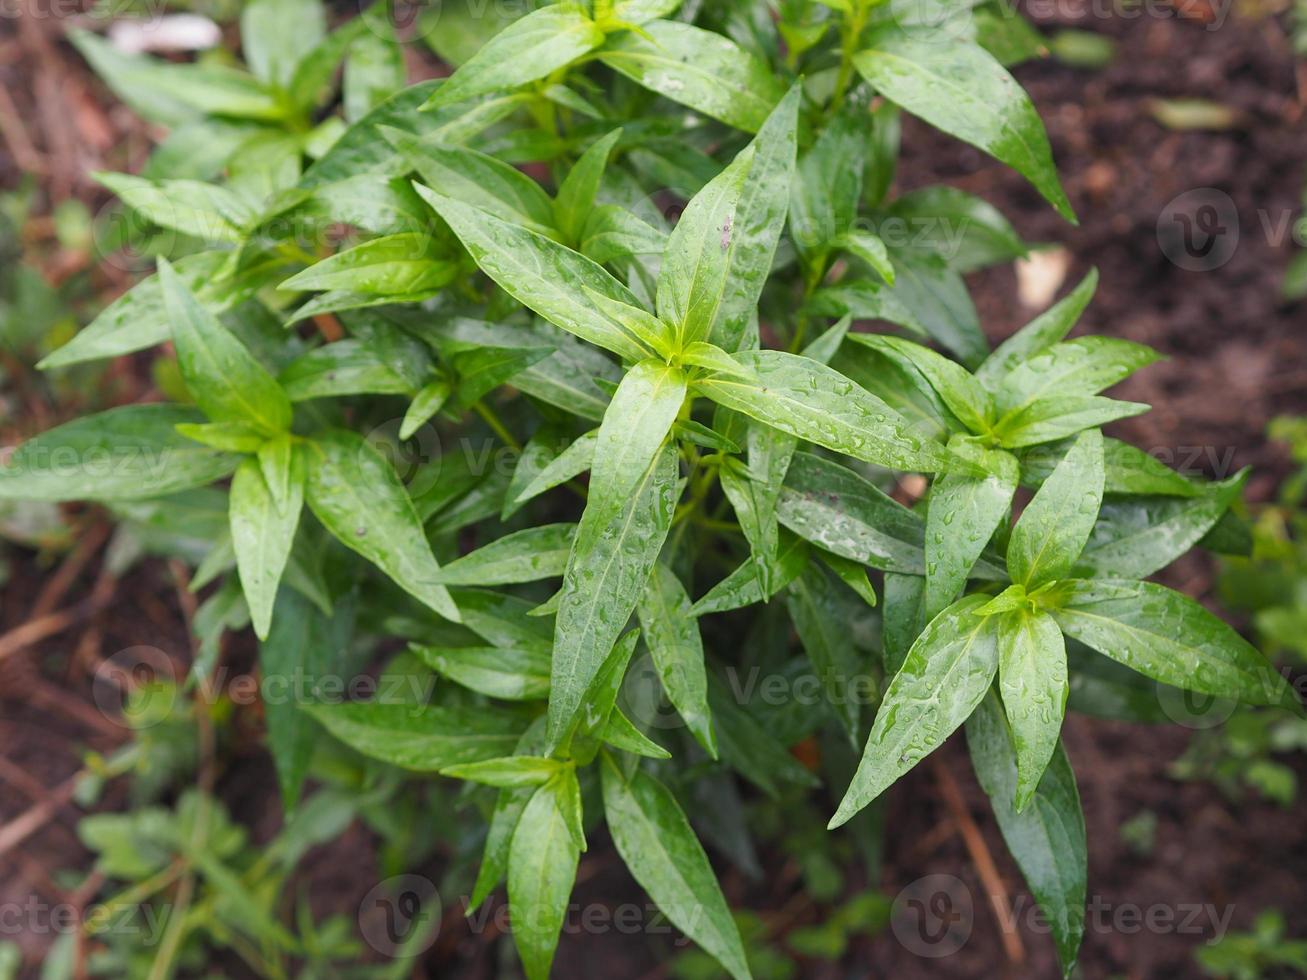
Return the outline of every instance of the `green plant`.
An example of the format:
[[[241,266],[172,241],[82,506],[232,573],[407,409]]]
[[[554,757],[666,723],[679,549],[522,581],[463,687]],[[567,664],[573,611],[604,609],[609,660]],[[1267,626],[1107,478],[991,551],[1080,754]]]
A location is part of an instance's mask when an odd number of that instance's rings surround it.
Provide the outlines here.
[[[1283,916],[1278,910],[1270,909],[1259,914],[1250,933],[1227,935],[1213,945],[1197,948],[1195,956],[1203,970],[1210,976],[1232,980],[1253,980],[1307,971],[1307,941],[1289,939],[1285,937],[1285,924]]]
[[[676,0],[541,5],[483,42],[449,79],[396,88],[394,36],[366,33],[367,15],[326,35],[318,6],[301,0],[254,0],[242,19],[250,71],[123,58],[85,34],[76,43],[129,105],[174,128],[142,176],[101,178],[144,220],[138,239],[167,252],[149,276],[43,363],[48,370],[173,343],[180,380],[174,403],[129,405],[62,425],[19,446],[0,473],[2,498],[89,499],[164,515],[226,480],[227,527],[213,527],[193,581],[218,588],[206,601],[199,675],[212,671],[220,631],[254,626],[264,678],[310,677],[306,697],[265,698],[269,742],[287,807],[296,806],[323,729],[362,754],[401,769],[463,781],[490,816],[470,911],[506,878],[516,945],[528,977],[548,975],[579,859],[602,816],[621,858],[666,916],[736,978],[750,974],[739,932],[681,799],[711,780],[742,778],[769,796],[824,782],[844,796],[829,824],[874,834],[876,798],[966,721],[972,760],[1004,836],[1050,921],[1062,966],[1070,972],[1082,937],[1086,883],[1085,832],[1072,770],[1058,739],[1070,683],[1065,635],[1160,683],[1261,704],[1291,704],[1288,685],[1250,645],[1194,601],[1145,579],[1202,540],[1214,546],[1244,477],[1199,485],[1098,429],[1148,408],[1099,394],[1157,357],[1139,345],[1104,337],[1065,338],[1092,297],[1095,275],[991,353],[961,273],[1025,254],[1025,245],[991,205],[947,186],[891,197],[901,108],[1007,162],[1072,221],[1038,113],[1004,68],[1039,49],[1039,37],[1002,4],[928,8],[862,1],[811,3],[697,5],[679,15]],[[410,643],[388,670],[439,681],[429,697],[340,701],[325,688],[394,638]],[[345,57],[345,122],[321,115],[340,58]],[[356,44],[391,68],[354,89]],[[853,318],[892,324],[952,356],[899,336],[851,331]],[[805,766],[788,749],[811,735],[821,751]],[[817,700],[774,694],[813,681]],[[833,951],[848,931],[807,937]],[[662,208],[689,199],[675,224]]]

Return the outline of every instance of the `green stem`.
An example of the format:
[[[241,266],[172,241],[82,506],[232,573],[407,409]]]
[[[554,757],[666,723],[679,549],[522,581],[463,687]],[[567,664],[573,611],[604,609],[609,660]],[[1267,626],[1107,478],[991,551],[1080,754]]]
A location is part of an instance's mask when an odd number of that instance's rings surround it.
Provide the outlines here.
[[[522,446],[507,429],[492,409],[482,401],[477,401],[473,407],[476,412],[505,444],[520,454],[522,450]]]

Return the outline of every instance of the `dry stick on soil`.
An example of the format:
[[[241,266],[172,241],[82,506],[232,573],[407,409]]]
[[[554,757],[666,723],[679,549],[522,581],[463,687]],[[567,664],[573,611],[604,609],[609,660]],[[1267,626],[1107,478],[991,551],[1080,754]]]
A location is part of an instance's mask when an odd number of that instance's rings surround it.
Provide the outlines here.
[[[984,886],[997,919],[1005,952],[1011,963],[1020,964],[1025,960],[1024,945],[1018,932],[1009,894],[997,869],[984,838],[967,808],[955,778],[936,754],[931,760],[937,784],[943,798],[951,813]]]

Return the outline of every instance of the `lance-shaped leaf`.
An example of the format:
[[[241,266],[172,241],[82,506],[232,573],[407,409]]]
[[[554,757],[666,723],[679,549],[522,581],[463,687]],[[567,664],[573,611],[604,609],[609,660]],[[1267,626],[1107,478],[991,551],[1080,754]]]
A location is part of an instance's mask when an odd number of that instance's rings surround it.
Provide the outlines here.
[[[306,499],[315,516],[338,540],[380,568],[402,588],[447,619],[459,621],[460,613],[443,585],[438,584],[439,566],[430,548],[413,503],[389,461],[369,442],[351,431],[333,430],[318,435],[305,446],[307,480]]]
[[[166,260],[160,259],[159,274],[166,308],[173,325],[173,338],[180,370],[188,390],[208,417],[215,422],[241,422],[253,424],[271,436],[286,430],[290,425],[292,412],[289,400],[277,382],[238,339],[203,308]]]
[[[283,589],[279,596],[275,618],[266,639],[259,647],[259,664],[264,690],[263,706],[268,730],[268,744],[276,769],[286,808],[294,807],[310,764],[315,743],[320,737],[317,725],[302,708],[298,685],[345,670],[343,660],[349,649],[353,625],[353,604],[340,601],[329,618],[294,589]]]
[[[660,561],[655,566],[639,602],[638,613],[643,635],[664,690],[695,738],[714,759],[718,755],[707,700],[707,680],[702,639],[689,597],[675,573]]]
[[[732,351],[738,346],[747,316],[755,310],[761,289],[771,269],[773,255],[785,220],[786,198],[793,171],[799,90],[795,88],[776,108],[756,138],[690,201],[667,242],[658,278],[657,305],[660,318],[675,326],[680,348],[708,338]]]
[[[1053,345],[1027,359],[1009,372],[997,388],[995,399],[1000,415],[1019,412],[1039,399],[1055,395],[1095,394],[1118,383],[1135,371],[1160,359],[1160,354],[1146,346],[1118,338],[1091,336]]]
[[[1120,494],[1188,497],[1198,497],[1204,494],[1203,486],[1188,479],[1145,451],[1116,439],[1105,437],[1103,441],[1105,476],[1104,494]],[[1037,488],[1050,476],[1057,463],[1065,456],[1074,440],[1037,446],[1020,453],[1022,486]]]
[[[1017,610],[997,617],[999,633],[999,687],[1012,733],[1018,773],[1013,802],[1016,811],[1023,811],[1031,800],[1057,746],[1069,691],[1064,640],[1056,622],[1046,612]]]
[[[1018,171],[1070,222],[1076,218],[1060,185],[1043,125],[1029,97],[995,58],[978,45],[964,40],[944,41],[927,31],[905,32],[891,30],[876,34],[853,61],[862,76],[887,98],[940,129],[977,146]]]
[[[448,223],[481,269],[518,301],[565,330],[634,362],[644,359],[650,353],[600,311],[586,295],[586,288],[632,307],[641,305],[636,297],[595,262],[548,238],[504,221],[474,207],[446,198],[420,185],[414,185],[420,194]]]
[[[1010,515],[1011,502],[1017,486],[1019,467],[1016,459],[1004,451],[985,449],[962,437],[956,437],[949,442],[950,452],[976,465],[975,473],[959,468],[940,476],[931,489],[926,521],[925,560],[927,573],[925,587],[925,618],[930,620],[956,599],[985,547],[1004,518]]]
[[[576,524],[558,523],[533,527],[508,534],[444,566],[437,580],[446,585],[500,585],[534,581],[563,574],[576,530]]]
[[[289,481],[287,498],[279,504],[275,499],[255,458],[247,458],[238,468],[232,479],[229,504],[231,533],[238,571],[256,635],[263,641],[268,638],[277,589],[288,559],[299,519],[303,496],[303,475],[293,475]]]
[[[564,780],[556,777],[536,790],[524,809],[513,833],[508,862],[508,892],[513,938],[528,980],[547,980],[567,910],[579,859],[579,849],[569,826]]]
[[[555,237],[552,200],[537,182],[515,167],[497,158],[468,148],[420,139],[402,130],[387,128],[381,131],[418,173],[424,183],[441,195],[478,208],[511,223],[518,224],[550,237]]]
[[[801,538],[782,529],[776,556],[770,560],[767,576],[767,590],[763,589],[753,558],[738,567],[694,603],[691,613],[695,616],[727,611],[766,601],[796,578],[803,570],[809,560],[807,543]]]
[[[628,778],[608,752],[603,754],[601,766],[605,814],[615,846],[633,876],[674,925],[713,956],[735,980],[748,980],[750,974],[741,939],[708,858],[671,791],[639,768]]]
[[[435,250],[432,236],[425,233],[402,233],[374,239],[338,253],[302,271],[281,284],[279,289],[307,291],[346,290],[369,295],[405,295],[438,289],[451,281],[459,271],[456,263],[443,257]]]
[[[925,578],[921,576],[886,572],[884,578],[884,607],[882,623],[882,639],[887,676],[892,676],[900,669],[909,651],[929,620],[925,615]]]
[[[932,439],[915,435],[906,420],[877,397],[838,372],[813,359],[774,350],[741,351],[734,358],[758,380],[749,381],[737,375],[713,374],[696,382],[698,389],[710,399],[797,437],[878,465],[920,472],[934,472],[943,468],[946,455],[943,445]]]
[[[577,161],[560,184],[552,206],[555,226],[562,232],[565,240],[574,245],[579,244],[582,232],[592,211],[609,156],[622,134],[622,129],[616,129],[591,144]]]
[[[94,176],[132,208],[159,226],[212,242],[241,242],[242,228],[255,216],[243,200],[225,188],[199,181],[179,179],[156,182],[126,174],[100,173]]]
[[[191,408],[161,404],[128,405],[74,420],[25,441],[0,466],[0,499],[65,500],[129,500],[156,497],[206,485],[231,474],[239,462],[239,457],[207,447],[181,434],[176,427],[201,423],[204,417]]]
[[[483,705],[476,708],[421,705],[409,702],[369,701],[306,705],[305,709],[334,736],[363,754],[401,768],[421,772],[436,772],[449,766],[495,758],[512,753],[521,733],[522,721],[519,715],[489,709]]]
[[[728,124],[755,133],[784,94],[773,72],[763,61],[720,34],[677,21],[657,20],[644,24],[642,30],[613,34],[598,56],[603,63],[657,93]]]
[[[435,109],[491,92],[513,88],[543,78],[568,65],[603,43],[605,34],[581,9],[579,4],[559,3],[536,10],[513,22],[492,38],[439,87],[423,108]]]
[[[262,80],[281,87],[288,85],[297,63],[322,40],[326,33],[325,13],[322,6],[312,0],[254,0],[241,9],[241,48],[244,60],[253,74]]]
[[[986,601],[984,596],[964,597],[929,623],[917,639],[886,691],[854,777],[829,826],[833,828],[846,822],[937,747],[970,716],[989,688],[998,666],[998,632],[994,617],[975,616],[976,609]]]
[[[1007,448],[1020,448],[1059,440],[1091,428],[1099,427],[1113,421],[1141,414],[1150,408],[1148,404],[1123,401],[1094,395],[1052,395],[1032,403],[1024,409],[1002,417],[993,429],[1001,445]]]
[[[1012,579],[1029,590],[1067,576],[1082,552],[1097,519],[1102,499],[1104,479],[1102,438],[1098,430],[1089,430],[1081,435],[1023,512],[1010,537],[1007,553],[1007,566]]]
[[[516,755],[445,767],[440,774],[452,778],[503,788],[516,788],[542,785],[561,772],[566,766],[564,762],[551,758],[526,755]]]
[[[518,506],[556,486],[563,484],[589,469],[593,462],[598,442],[599,429],[595,429],[579,437],[555,458],[542,467],[538,473],[529,479],[513,498],[513,502]]]
[[[979,784],[988,796],[1004,840],[1050,924],[1064,976],[1070,976],[1083,937],[1087,888],[1087,852],[1085,822],[1072,769],[1061,745],[1057,747],[1029,806],[1019,813],[1012,804],[1018,780],[1017,761],[999,701],[991,693],[969,719],[966,727],[967,743]]]
[[[910,227],[932,227],[943,235],[943,252],[951,269],[962,273],[1026,257],[1029,250],[1009,221],[999,210],[982,199],[958,188],[945,185],[934,185],[901,194],[884,210],[887,217],[907,222]],[[940,243],[925,243],[927,248],[938,248]]]
[[[1250,473],[1246,470],[1208,488],[1198,497],[1130,497],[1106,501],[1100,510],[1099,519],[1074,569],[1078,576],[1108,578],[1144,578],[1163,568],[1187,552],[1214,527],[1240,493]]]
[[[1251,704],[1296,704],[1290,687],[1270,662],[1228,625],[1189,598],[1155,583],[1109,579],[1068,581],[1057,586],[1059,607],[1049,610],[1065,634],[1146,676],[1189,691],[1236,699]]]
[[[685,377],[679,370],[650,359],[635,366],[622,381],[599,430],[587,504],[570,555],[556,621],[547,744],[553,747],[566,735],[592,681],[635,607],[668,531],[677,491],[676,452],[667,445],[667,435],[686,395]]]
[[[985,361],[976,372],[976,378],[992,392],[1016,366],[1063,339],[1077,321],[1093,297],[1099,279],[1097,269],[1091,269],[1076,287],[1066,296],[1004,341]]]
[[[540,699],[548,695],[550,663],[548,651],[527,645],[484,647],[440,647],[414,644],[409,648],[433,670],[457,684],[489,697],[515,701]]]

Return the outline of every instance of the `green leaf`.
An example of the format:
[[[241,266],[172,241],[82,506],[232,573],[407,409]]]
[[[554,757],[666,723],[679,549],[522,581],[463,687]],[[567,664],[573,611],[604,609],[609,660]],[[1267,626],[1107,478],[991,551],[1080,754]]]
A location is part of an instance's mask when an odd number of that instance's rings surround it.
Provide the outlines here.
[[[566,764],[558,760],[536,756],[516,755],[445,767],[440,774],[448,777],[503,788],[515,788],[542,785],[566,768]]]
[[[986,359],[989,348],[968,290],[962,277],[937,254],[896,248],[891,254],[895,272],[894,285],[885,287],[879,296],[881,310],[869,314],[918,332],[923,332],[956,355],[970,369]],[[861,313],[849,310],[861,319]]]
[[[1155,583],[1105,579],[1067,581],[1058,587],[1060,607],[1049,610],[1065,634],[1148,677],[1190,691],[1237,699],[1250,704],[1294,704],[1291,689],[1269,661],[1230,627],[1194,601]]]
[[[346,290],[369,295],[400,296],[439,289],[450,282],[458,272],[457,263],[437,253],[432,237],[425,233],[403,233],[374,239],[333,255],[303,270],[280,284],[279,289],[306,291]]]
[[[833,243],[834,247],[846,251],[868,265],[890,285],[894,285],[896,277],[888,249],[883,240],[874,234],[859,230],[851,230],[838,237]]]
[[[1140,368],[1157,361],[1161,356],[1150,348],[1123,339],[1092,336],[1053,345],[1027,358],[1005,376],[995,392],[995,401],[1000,414],[1018,413],[1041,398],[1057,395],[1085,395],[1094,394],[1119,382]]]
[[[1079,318],[1092,299],[1098,283],[1097,269],[1091,269],[1076,287],[1065,297],[1004,341],[985,361],[976,372],[977,379],[993,392],[1015,367],[1063,339]]]
[[[535,792],[534,786],[525,788],[500,790],[490,818],[482,860],[468,905],[467,915],[477,908],[505,876],[508,866],[512,838],[523,811]],[[539,718],[523,734],[515,749],[515,755],[533,755],[539,752],[543,744],[543,718]]]
[[[925,579],[921,576],[886,572],[884,579],[884,607],[882,623],[882,639],[887,677],[896,674],[901,667],[909,651],[929,620],[925,614]]]
[[[884,402],[833,369],[809,358],[773,350],[741,351],[734,358],[760,380],[750,382],[733,375],[711,375],[696,382],[697,389],[716,402],[797,437],[878,465],[921,472],[933,472],[944,467],[945,448],[934,440],[913,435],[907,422]]]
[[[731,351],[738,347],[748,318],[754,313],[784,224],[794,163],[799,90],[796,86],[775,108],[755,138],[731,164],[694,196],[683,212],[666,245],[657,285],[658,316],[675,327],[679,347],[707,339]]]
[[[1060,185],[1043,125],[1029,97],[992,55],[970,41],[938,39],[926,31],[912,32],[887,31],[873,36],[867,48],[854,57],[854,64],[863,77],[887,98],[940,129],[977,146],[1022,173],[1067,221],[1076,219]]]
[[[665,249],[666,234],[625,208],[611,204],[599,204],[591,210],[580,233],[577,249],[595,262],[605,264],[630,256],[661,255]]]
[[[855,775],[829,826],[833,829],[849,820],[940,744],[967,719],[984,697],[998,668],[998,632],[993,617],[977,617],[974,611],[986,601],[984,596],[974,595],[963,598],[932,620],[918,637],[886,691]]]
[[[1147,404],[1121,401],[1094,395],[1054,395],[1034,402],[1022,411],[1005,417],[996,424],[993,431],[1005,448],[1020,448],[1061,439],[1120,419],[1141,414],[1151,408]]]
[[[853,742],[858,737],[861,704],[868,698],[869,668],[855,647],[848,620],[848,609],[829,577],[819,566],[811,564],[788,587],[787,607],[799,638],[826,695],[831,709]]]
[[[601,765],[605,814],[614,844],[633,876],[674,925],[713,956],[737,980],[746,980],[751,976],[740,937],[705,852],[672,793],[654,778],[638,769],[628,778],[609,754],[605,753]]]
[[[573,3],[562,3],[535,10],[509,25],[491,39],[442,84],[423,107],[428,110],[440,108],[484,94],[517,87],[544,78],[565,67],[603,43],[605,33]]]
[[[926,576],[924,606],[926,620],[931,619],[954,601],[965,585],[973,567],[1001,522],[1009,515],[1018,480],[1018,464],[1011,455],[1001,450],[989,450],[975,445],[963,437],[956,437],[947,445],[956,456],[974,463],[980,470],[974,474],[960,468],[943,474],[931,488],[926,522],[925,549]]]
[[[316,682],[320,678],[343,668],[342,656],[348,651],[353,624],[352,606],[340,604],[330,618],[317,610],[311,602],[292,589],[282,589],[276,607],[276,615],[266,638],[259,646],[259,666],[264,687],[263,708],[267,724],[268,744],[276,769],[284,803],[288,809],[296,804],[319,736],[316,725],[302,707],[299,684]]]
[[[694,737],[713,759],[718,756],[707,700],[707,681],[703,643],[688,595],[674,572],[663,563],[657,562],[638,603],[638,613],[643,635],[664,690]]]
[[[508,891],[513,938],[528,980],[547,980],[561,929],[565,920],[579,857],[579,849],[573,838],[564,809],[562,779],[556,778],[535,791],[524,810],[513,834],[508,863]]]
[[[288,365],[277,379],[287,395],[294,403],[324,397],[342,397],[360,394],[390,394],[413,395],[416,389],[413,380],[396,371],[395,366],[378,351],[362,341],[347,338],[309,351]]]
[[[155,182],[126,174],[96,173],[94,177],[131,207],[157,225],[212,242],[242,242],[242,228],[255,217],[246,204],[232,192],[218,186],[197,181],[181,179]]]
[[[634,362],[643,360],[649,353],[620,329],[587,298],[584,287],[635,308],[640,305],[637,298],[595,262],[543,236],[501,220],[481,210],[441,196],[420,185],[415,185],[419,193],[448,223],[481,269],[517,300],[565,330]]]
[[[670,526],[677,491],[676,456],[666,437],[686,395],[686,382],[680,371],[656,361],[643,361],[625,376],[600,426],[587,504],[574,542],[564,578],[563,592],[556,620],[552,683],[549,710],[548,745],[557,746],[583,705],[584,694],[636,606]]]
[[[987,432],[995,416],[994,398],[961,365],[923,346],[901,338],[878,334],[855,333],[849,339],[882,352],[893,358],[910,364],[928,381],[951,412],[973,433],[982,434]]]
[[[825,271],[825,255],[834,241],[850,229],[856,217],[866,159],[869,148],[866,132],[865,109],[850,99],[820,131],[811,148],[800,158],[791,184],[789,213],[790,233],[796,247],[818,277]]]
[[[766,601],[800,574],[808,562],[808,548],[804,540],[782,529],[776,556],[768,562],[767,583],[765,592],[760,581],[756,562],[751,558],[715,585],[692,606],[691,614],[697,616],[727,611]]]
[[[594,141],[581,156],[560,184],[552,206],[555,224],[569,244],[578,245],[584,228],[593,208],[607,162],[622,133],[620,128]]]
[[[600,734],[601,740],[606,744],[643,757],[659,759],[670,759],[672,754],[642,733],[620,710],[614,708]]]
[[[1102,438],[1098,430],[1089,430],[1081,435],[1023,512],[1012,531],[1007,551],[1007,564],[1012,580],[1030,589],[1067,576],[1082,552],[1097,519],[1102,500],[1104,477]]]
[[[305,709],[328,731],[347,745],[365,755],[404,769],[421,772],[435,772],[457,764],[475,762],[511,754],[521,733],[520,716],[491,710],[482,705],[475,708],[427,706],[412,702],[377,701],[306,705]]]
[[[406,412],[398,434],[401,441],[409,439],[441,410],[451,394],[451,386],[448,380],[441,377],[424,385],[414,396]]]
[[[240,20],[242,51],[246,63],[255,76],[264,81],[283,88],[288,86],[298,62],[320,42],[326,33],[325,11],[319,0],[253,0],[242,8]]]
[[[1074,569],[1076,576],[1107,578],[1144,578],[1167,566],[1199,542],[1217,523],[1240,494],[1250,474],[1246,470],[1227,480],[1210,486],[1199,497],[1135,497],[1106,501],[1100,510],[1099,519]]]
[[[548,651],[525,646],[509,647],[439,647],[414,644],[410,648],[433,670],[463,687],[489,697],[515,701],[536,700],[547,696],[549,689],[549,675],[550,667]]]
[[[1061,632],[1053,618],[1044,612],[1020,610],[998,616],[999,687],[1012,733],[1018,773],[1013,802],[1016,812],[1022,812],[1031,800],[1057,746],[1069,691],[1065,647]]]
[[[399,129],[382,129],[383,134],[436,193],[487,212],[504,221],[524,227],[551,238],[558,237],[554,225],[554,205],[549,196],[537,182],[509,163],[471,149],[419,138]]]
[[[334,430],[319,434],[305,444],[307,477],[306,498],[315,516],[343,544],[377,566],[406,591],[445,618],[460,622],[460,613],[443,585],[438,584],[440,568],[430,549],[412,501],[388,460],[364,438],[346,430]]]
[[[1149,453],[1116,439],[1105,437],[1103,441],[1105,473],[1105,493],[1192,497],[1202,496],[1203,487],[1171,469]],[[1063,442],[1036,446],[1020,454],[1022,485],[1036,487],[1043,483],[1066,453],[1074,440],[1067,440]]]
[[[109,40],[87,30],[71,27],[67,31],[68,39],[116,96],[147,120],[174,127],[194,118],[198,110],[170,90],[170,85],[179,66],[156,59],[124,53]]]
[[[209,484],[232,473],[240,458],[202,445],[178,433],[175,426],[200,423],[203,417],[191,409],[173,405],[145,404],[124,406],[74,420],[35,436],[18,447],[0,467],[0,499],[65,500],[129,500],[157,497]]]
[[[742,130],[756,133],[785,93],[775,75],[765,63],[720,34],[677,21],[655,20],[644,25],[642,31],[613,34],[598,55],[600,61],[643,86],[668,98]]]
[[[272,436],[290,427],[292,412],[289,400],[275,380],[242,343],[202,307],[165,259],[160,259],[159,274],[165,305],[173,325],[173,339],[182,376],[197,404],[214,422],[248,422]]]
[[[1017,762],[998,698],[987,696],[966,724],[967,741],[977,778],[990,800],[1001,833],[1039,905],[1048,918],[1064,976],[1070,976],[1083,937],[1087,888],[1087,852],[1085,822],[1072,769],[1061,745],[1057,747],[1029,806],[1019,813],[1012,804],[1018,780]]]
[[[437,580],[446,585],[495,585],[527,582],[563,575],[577,526],[569,522],[536,526],[508,534],[444,566]]]
[[[579,437],[553,460],[543,467],[517,494],[513,499],[518,506],[546,491],[570,480],[590,468],[594,459],[599,433],[597,428]]]
[[[157,276],[148,276],[107,306],[68,342],[39,362],[38,367],[43,370],[129,353],[159,344],[171,338],[171,324],[165,308],[161,286]],[[215,279],[230,256],[226,251],[198,252],[177,261],[173,268],[211,313],[220,313],[248,297],[249,290],[237,280]]]
[[[301,474],[289,479],[285,499],[280,503],[275,500],[256,459],[248,458],[237,468],[232,480],[230,494],[230,529],[240,578],[256,635],[263,641],[268,637],[278,586],[289,557],[303,502],[303,479]]]

